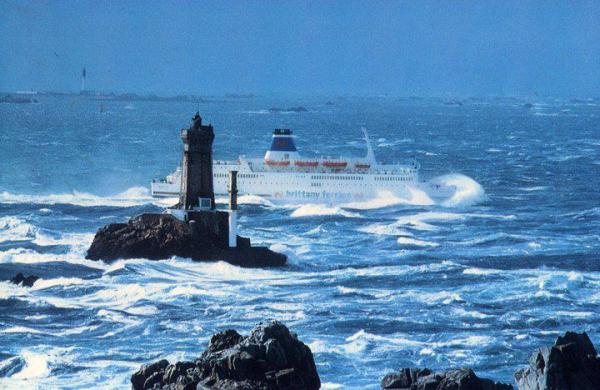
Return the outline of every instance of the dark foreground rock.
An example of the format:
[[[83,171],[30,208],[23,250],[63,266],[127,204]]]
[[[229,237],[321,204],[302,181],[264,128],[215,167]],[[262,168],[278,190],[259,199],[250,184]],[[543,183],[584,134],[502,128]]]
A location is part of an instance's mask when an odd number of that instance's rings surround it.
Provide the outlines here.
[[[591,341],[586,333],[567,332],[564,336],[558,338],[554,346],[540,348],[532,354],[529,360],[529,367],[516,372],[515,377],[519,390],[600,390],[600,359]]]
[[[427,369],[403,368],[397,373],[388,374],[381,380],[381,389],[424,390],[509,390],[513,389],[512,385],[497,383],[490,380],[477,377],[471,369],[462,368],[453,370],[443,371],[434,371]]]
[[[34,284],[39,278],[38,276],[32,275],[25,277],[22,273],[18,273],[17,275],[10,280],[10,282],[14,284],[19,285],[26,287],[32,287]]]
[[[166,259],[175,256],[190,258],[199,261],[213,261],[222,260],[238,266],[249,267],[260,267],[281,266],[286,263],[286,256],[272,251],[265,247],[252,247],[249,239],[237,236],[237,248],[228,248],[228,231],[227,214],[222,212],[198,212],[198,220],[191,224],[182,221],[169,214],[145,214],[132,218],[126,223],[110,224],[98,230],[87,253],[86,259],[111,261],[116,259],[139,258],[145,258],[153,260]]]
[[[281,323],[275,321],[270,323],[257,325],[247,337],[241,336],[233,329],[214,335],[211,339],[207,349],[195,362],[179,362],[172,364],[163,360],[144,366],[131,377],[132,389],[180,389],[184,390],[207,389],[271,390],[286,389],[302,389],[311,390],[320,388],[320,381],[310,348],[303,343]]]

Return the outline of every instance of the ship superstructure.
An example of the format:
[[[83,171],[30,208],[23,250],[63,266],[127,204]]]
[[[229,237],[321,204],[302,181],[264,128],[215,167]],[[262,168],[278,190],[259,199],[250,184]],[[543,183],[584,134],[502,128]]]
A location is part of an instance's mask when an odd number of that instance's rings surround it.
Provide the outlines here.
[[[400,197],[411,197],[411,189],[423,187],[426,183],[419,183],[419,165],[415,159],[406,164],[379,164],[374,155],[367,132],[363,129],[367,150],[366,156],[359,158],[305,158],[297,151],[292,131],[288,129],[274,129],[271,145],[263,158],[250,159],[240,156],[236,161],[224,161],[214,160],[213,165],[214,191],[216,195],[226,195],[229,171],[238,171],[238,189],[240,195],[254,195],[295,202],[326,202],[330,203],[360,201],[373,198],[384,192]],[[151,188],[153,197],[179,197],[181,182],[181,170],[179,168],[163,180],[152,182]],[[450,196],[454,189],[430,186],[436,197]]]

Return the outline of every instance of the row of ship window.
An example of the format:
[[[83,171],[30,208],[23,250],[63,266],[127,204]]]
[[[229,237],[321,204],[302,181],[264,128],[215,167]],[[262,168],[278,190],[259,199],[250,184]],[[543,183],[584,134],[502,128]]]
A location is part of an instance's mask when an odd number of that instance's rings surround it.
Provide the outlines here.
[[[360,176],[332,176],[318,175],[314,175],[310,177],[313,180],[363,180],[364,178]],[[407,177],[389,176],[391,177],[375,177],[374,179],[377,181],[407,181],[411,180]],[[239,174],[238,177],[243,178],[257,178],[262,175],[254,174]],[[214,176],[219,177],[227,178],[229,174],[222,173],[218,173]]]
[[[313,180],[363,180],[363,177],[359,176],[338,176],[312,175],[311,178]]]
[[[257,178],[260,176],[257,174],[238,174],[238,177],[241,178]],[[217,177],[221,177],[226,178],[228,177],[228,173],[218,173],[214,175]]]
[[[409,178],[407,177],[375,177],[375,180],[378,181],[409,181]]]

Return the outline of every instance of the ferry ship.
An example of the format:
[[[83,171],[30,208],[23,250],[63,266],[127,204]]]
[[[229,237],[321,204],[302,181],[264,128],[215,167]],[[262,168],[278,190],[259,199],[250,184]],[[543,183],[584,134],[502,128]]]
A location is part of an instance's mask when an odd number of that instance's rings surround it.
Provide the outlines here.
[[[235,161],[213,160],[214,195],[227,195],[229,171],[238,170],[238,190],[240,195],[253,195],[291,202],[322,203],[339,203],[363,201],[375,198],[383,193],[410,200],[416,190],[421,190],[434,200],[449,198],[455,193],[456,187],[419,181],[419,164],[415,159],[405,164],[379,164],[376,159],[366,129],[363,128],[367,151],[366,156],[361,158],[305,158],[297,151],[292,131],[288,129],[274,129],[271,146],[262,159],[258,158],[251,159],[241,156]],[[153,197],[175,197],[179,195],[181,178],[181,167],[164,179],[151,182],[151,192]]]

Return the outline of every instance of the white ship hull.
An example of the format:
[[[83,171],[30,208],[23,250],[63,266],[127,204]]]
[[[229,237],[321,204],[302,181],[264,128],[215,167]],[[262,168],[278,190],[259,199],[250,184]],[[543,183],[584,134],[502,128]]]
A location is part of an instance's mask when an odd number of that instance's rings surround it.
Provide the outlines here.
[[[453,187],[419,182],[419,167],[416,161],[405,165],[399,164],[387,165],[376,162],[365,131],[368,152],[365,158],[332,159],[328,158],[308,160],[301,157],[296,150],[290,130],[276,130],[273,137],[274,142],[264,159],[246,159],[241,157],[236,161],[213,161],[213,177],[214,191],[217,196],[227,195],[229,171],[237,171],[238,194],[243,195],[254,195],[287,202],[308,203],[336,203],[359,202],[375,198],[383,193],[405,199],[411,199],[415,191],[423,191],[433,200],[451,197],[457,189]],[[179,169],[164,180],[151,182],[152,197],[178,197],[181,184],[181,173]]]
[[[452,187],[438,186],[418,181],[418,174],[409,172],[399,175],[387,174],[312,172],[292,172],[272,171],[256,172],[251,169],[249,164],[232,161],[215,161],[213,165],[214,190],[216,196],[225,196],[228,192],[228,173],[233,170],[238,171],[238,194],[243,195],[253,195],[290,202],[307,203],[340,203],[364,201],[375,198],[383,193],[390,194],[396,197],[410,199],[415,189],[424,191],[435,200],[451,197],[456,189]],[[151,184],[152,197],[179,197],[180,185],[180,175],[174,174],[169,181],[156,181]]]

